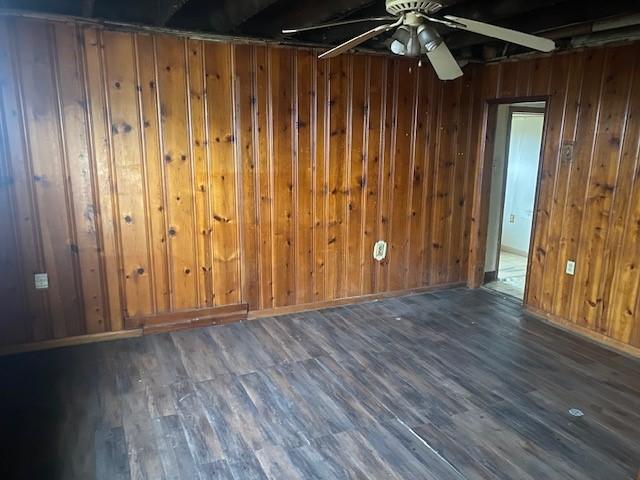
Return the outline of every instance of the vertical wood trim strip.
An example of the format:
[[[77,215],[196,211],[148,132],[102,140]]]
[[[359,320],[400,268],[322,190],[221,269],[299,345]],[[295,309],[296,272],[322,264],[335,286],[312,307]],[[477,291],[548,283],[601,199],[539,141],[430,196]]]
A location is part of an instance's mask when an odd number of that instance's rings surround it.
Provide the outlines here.
[[[310,290],[310,297],[312,302],[316,299],[317,285],[317,247],[316,243],[317,193],[317,154],[318,122],[317,118],[319,97],[318,90],[318,70],[317,65],[318,61],[315,54],[312,50],[310,53],[311,63],[311,78],[310,87],[312,92],[309,96],[310,134],[310,155],[311,177],[310,193],[311,197],[311,236],[310,240],[311,250],[311,258],[310,263],[311,267]]]
[[[255,217],[256,224],[255,235],[255,242],[257,249],[257,280],[259,284],[256,289],[258,293],[258,298],[257,302],[260,308],[265,308],[264,302],[263,267],[262,259],[265,254],[262,241],[260,241],[258,228],[262,224],[261,199],[261,191],[260,176],[262,175],[260,158],[259,125],[259,121],[258,117],[259,111],[258,80],[258,65],[256,47],[252,45],[251,50],[251,88],[253,101],[251,103],[252,135],[252,151],[254,167],[254,182],[255,188],[254,195]]]
[[[388,81],[388,64],[390,60],[386,56],[383,60],[382,91],[380,97],[381,104],[380,115],[380,129],[379,152],[378,187],[378,210],[376,235],[375,242],[381,240],[383,236],[384,194],[385,190],[384,186],[385,178],[384,174],[387,157],[385,154],[387,129],[386,121],[387,111]],[[375,292],[380,292],[382,270],[381,261],[376,261],[375,266],[375,284],[373,290]]]
[[[165,245],[167,264],[167,277],[169,292],[169,309],[174,311],[175,305],[175,291],[173,275],[173,260],[170,251],[169,240],[167,236],[167,232],[169,227],[168,208],[167,185],[166,170],[163,165],[160,169],[162,180],[164,224],[165,226]],[[158,68],[158,60],[156,36],[153,36],[153,57],[155,78],[156,112],[158,131],[159,152],[161,157],[163,156],[165,151],[164,140],[164,128],[162,120],[161,107],[160,88]]]
[[[160,80],[158,72],[158,46],[155,34],[153,37],[153,62],[156,103],[156,121],[158,125],[158,142],[161,162],[160,173],[162,177],[163,207],[165,232],[164,230],[165,246],[165,253],[167,261],[167,282],[169,290],[169,310],[173,310],[175,305],[174,294],[175,289],[173,279],[173,260],[170,254],[169,241],[167,234],[169,227],[169,202],[167,190],[167,175],[163,159],[165,150],[164,145],[164,127],[162,123],[162,105],[160,102]]]
[[[464,281],[468,267],[468,257],[470,238],[470,225],[472,204],[471,197],[473,166],[472,158],[473,154],[472,147],[473,127],[475,120],[473,115],[476,103],[476,90],[472,82],[470,85],[470,96],[467,123],[467,129],[465,165],[464,207],[464,213],[462,221],[462,225],[463,237],[459,246],[462,259],[460,269],[459,281]],[[473,77],[478,82],[479,76],[474,70]]]
[[[290,213],[293,219],[293,243],[290,247],[291,256],[293,261],[293,268],[289,270],[289,277],[286,284],[293,286],[292,291],[288,298],[297,304],[299,291],[297,283],[299,264],[297,252],[298,252],[300,229],[299,222],[299,164],[298,151],[299,147],[298,136],[299,125],[298,96],[298,56],[296,51],[291,52],[291,68],[289,81],[292,85],[290,103],[290,112],[289,116],[290,126],[291,158],[292,166],[289,181],[292,186],[291,197],[291,204],[292,208]],[[291,226],[290,221],[287,228],[290,234]]]
[[[317,239],[318,231],[318,151],[318,140],[320,136],[318,117],[318,103],[323,101],[319,92],[318,77],[318,58],[313,51],[311,66],[311,87],[313,91],[311,98],[311,107],[309,113],[311,116],[311,130],[312,134],[311,147],[311,233],[312,265],[311,266],[313,273],[311,281],[311,297],[313,301],[318,300],[318,243]]]
[[[206,292],[207,301],[207,305],[210,306],[214,304],[215,280],[213,273],[213,259],[212,224],[213,212],[210,191],[212,183],[211,162],[212,161],[210,152],[211,144],[209,117],[209,93],[207,81],[207,67],[206,44],[201,41],[202,82],[203,94],[204,122],[203,126],[204,142],[204,151],[206,168],[207,194],[205,197],[205,206],[207,234],[205,238],[208,263],[206,269],[207,280],[204,285],[209,284],[210,291]]]
[[[363,118],[362,148],[363,152],[362,167],[362,178],[364,179],[361,191],[360,206],[361,213],[360,232],[361,249],[360,254],[360,268],[359,291],[361,295],[365,294],[364,285],[364,266],[366,261],[370,261],[372,252],[368,249],[369,245],[366,241],[366,237],[365,233],[367,220],[367,197],[369,178],[369,171],[368,167],[371,161],[369,153],[369,128],[371,105],[370,90],[371,92],[371,58],[367,57],[365,63],[365,85],[364,96],[366,108]]]
[[[233,140],[234,144],[233,153],[234,159],[233,164],[235,169],[234,176],[234,180],[235,184],[234,189],[235,199],[234,203],[236,230],[235,249],[236,253],[234,257],[236,273],[236,277],[238,284],[238,292],[236,296],[238,302],[244,299],[243,274],[241,266],[242,258],[243,234],[241,226],[241,222],[240,207],[242,199],[242,185],[240,177],[241,171],[241,156],[239,152],[239,142],[236,133],[239,127],[237,117],[237,92],[235,57],[235,44],[229,45],[229,61],[231,89],[231,123],[233,131]]]
[[[423,188],[421,220],[421,241],[422,255],[419,279],[422,285],[429,285],[431,281],[432,249],[431,238],[431,230],[433,226],[431,209],[433,209],[435,168],[435,154],[437,147],[437,124],[441,92],[442,88],[435,74],[430,73],[427,86],[428,96],[426,100],[427,116],[425,120],[426,129],[423,157],[424,170],[423,175]]]
[[[352,199],[351,185],[352,165],[352,141],[353,95],[353,70],[354,56],[351,54],[347,56],[347,75],[348,83],[347,88],[346,111],[346,140],[344,144],[345,150],[344,155],[346,168],[344,172],[342,189],[346,196],[346,200],[344,203],[344,219],[343,226],[339,227],[343,230],[342,236],[343,242],[342,249],[343,255],[339,251],[339,256],[342,261],[342,270],[343,279],[339,282],[343,287],[342,293],[340,291],[338,297],[349,296],[349,280],[348,276],[349,268],[347,257],[354,252],[347,253],[349,249],[351,230],[350,232],[351,221],[350,206]]]
[[[107,160],[111,190],[110,191],[110,200],[112,217],[104,220],[112,223],[114,235],[113,241],[114,247],[114,259],[118,267],[117,273],[124,271],[122,260],[121,234],[119,224],[119,209],[115,171],[113,143],[111,127],[112,123],[110,101],[106,76],[106,70],[108,67],[105,62],[103,31],[97,30],[97,37],[98,47],[100,54],[100,60],[99,64],[102,83],[101,87],[103,95],[105,120],[105,130],[108,146],[108,156]],[[119,305],[119,311],[111,319],[116,321],[116,325],[112,325],[113,330],[121,330],[124,328],[123,311],[126,311],[127,301],[126,293],[122,278],[118,273]]]
[[[323,249],[323,300],[329,299],[328,278],[327,274],[329,269],[328,260],[328,251],[329,229],[328,221],[329,209],[329,183],[330,161],[330,136],[331,114],[330,101],[332,93],[331,82],[331,61],[324,61],[325,67],[325,77],[324,120],[324,146],[323,175],[323,209],[324,213],[323,230],[323,237],[322,241]]]
[[[184,74],[184,96],[186,105],[187,145],[187,156],[189,164],[189,171],[191,206],[191,218],[192,244],[194,272],[196,292],[196,301],[199,306],[202,298],[202,284],[198,254],[198,243],[197,239],[198,235],[196,212],[197,212],[195,195],[196,189],[193,147],[193,118],[190,81],[191,71],[189,61],[189,56],[188,39],[184,38],[182,41],[183,48]]]
[[[409,165],[407,183],[409,190],[407,197],[405,219],[406,227],[405,225],[406,248],[404,254],[404,264],[402,268],[403,285],[403,289],[409,288],[409,269],[411,254],[411,228],[413,220],[412,212],[414,188],[414,182],[416,167],[416,142],[417,132],[418,112],[420,75],[421,67],[415,65],[409,68],[415,69],[414,74],[415,78],[412,89],[411,135],[410,134]]]
[[[398,116],[399,78],[399,74],[400,64],[399,60],[394,59],[392,63],[393,67],[393,92],[392,123],[390,154],[389,162],[390,174],[388,181],[387,195],[388,194],[386,217],[387,216],[385,239],[390,244],[392,217],[395,210],[395,199],[394,190],[396,170],[396,153]],[[386,261],[385,282],[385,288],[387,291],[391,289],[391,262],[396,263],[397,259],[387,257]]]
[[[454,219],[456,199],[456,182],[457,178],[456,173],[461,166],[461,160],[458,155],[459,151],[459,146],[458,142],[459,136],[459,130],[462,113],[463,83],[463,78],[459,78],[455,80],[456,92],[456,99],[455,103],[456,109],[456,113],[454,118],[455,124],[452,142],[449,153],[451,157],[450,162],[453,162],[452,168],[449,169],[449,183],[447,187],[448,197],[448,212],[447,225],[444,249],[444,258],[448,264],[446,278],[441,280],[452,283],[458,279],[452,278],[451,273],[455,271],[455,261],[457,253],[453,248],[454,236]]]
[[[274,227],[275,216],[274,209],[275,196],[274,189],[274,154],[273,137],[274,133],[273,118],[273,92],[272,87],[273,63],[272,59],[273,47],[267,47],[267,93],[268,97],[267,106],[267,132],[268,154],[268,185],[270,228],[270,249],[271,267],[270,300],[270,305],[274,306],[275,296],[275,292],[274,288],[276,275],[275,248]]]
[[[441,162],[440,160],[441,152],[441,133],[443,130],[442,124],[443,120],[443,108],[446,90],[447,86],[445,85],[440,87],[440,93],[438,101],[436,128],[437,134],[435,142],[435,154],[433,162],[433,190],[432,197],[431,226],[432,224],[430,243],[429,247],[431,251],[431,265],[429,271],[429,285],[438,283],[439,279],[438,273],[441,268],[437,259],[440,257],[437,249],[442,249],[443,245],[438,244],[436,236],[437,232],[436,226],[439,225],[438,218],[438,200],[440,193],[438,188]]]
[[[158,306],[156,282],[156,273],[154,267],[152,241],[151,237],[152,231],[150,223],[149,192],[147,168],[148,161],[146,147],[144,139],[145,133],[141,89],[141,82],[139,64],[138,35],[134,33],[133,37],[136,89],[138,102],[137,106],[138,110],[138,115],[139,141],[141,156],[141,167],[143,184],[145,228],[147,247],[147,260],[150,282],[150,295],[153,312],[158,312]]]

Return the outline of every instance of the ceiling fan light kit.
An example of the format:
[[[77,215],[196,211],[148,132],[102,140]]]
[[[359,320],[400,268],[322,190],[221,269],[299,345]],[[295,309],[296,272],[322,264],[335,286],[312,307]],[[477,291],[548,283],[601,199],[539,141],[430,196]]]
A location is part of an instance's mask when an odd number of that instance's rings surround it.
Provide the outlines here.
[[[450,28],[470,31],[482,35],[527,47],[538,51],[549,52],[555,48],[555,44],[552,40],[464,18],[448,15],[441,18],[431,16],[443,7],[441,3],[422,0],[385,0],[386,11],[393,17],[378,17],[341,21],[323,25],[282,30],[285,33],[293,33],[362,22],[393,22],[375,27],[321,54],[318,58],[330,58],[346,52],[374,37],[391,30],[395,29],[389,44],[390,50],[393,54],[418,58],[424,53],[432,65],[438,77],[442,80],[449,80],[457,78],[463,74],[458,63],[451,53],[437,30],[433,27],[433,23],[440,24]]]
[[[391,39],[390,48],[393,54],[400,55],[405,55],[407,50],[407,45],[411,36],[410,28],[402,25],[395,31]]]
[[[417,33],[420,43],[423,48],[424,53],[430,52],[436,49],[443,41],[437,31],[432,27],[426,24],[421,24],[417,29]]]

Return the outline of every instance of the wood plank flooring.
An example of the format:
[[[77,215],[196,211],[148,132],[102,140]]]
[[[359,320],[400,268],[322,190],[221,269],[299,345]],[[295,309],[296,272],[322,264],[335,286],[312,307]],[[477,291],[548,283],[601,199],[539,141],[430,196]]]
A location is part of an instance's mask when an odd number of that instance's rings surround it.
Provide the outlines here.
[[[640,364],[527,317],[516,303],[487,290],[455,289],[249,322],[15,356],[0,359],[3,478],[198,479],[479,479],[633,479],[640,465]],[[570,407],[584,411],[584,417],[570,416]]]

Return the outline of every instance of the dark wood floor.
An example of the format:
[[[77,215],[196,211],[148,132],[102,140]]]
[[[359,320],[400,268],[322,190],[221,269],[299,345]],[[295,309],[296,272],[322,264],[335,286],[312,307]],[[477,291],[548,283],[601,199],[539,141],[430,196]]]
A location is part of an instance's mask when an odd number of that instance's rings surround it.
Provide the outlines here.
[[[516,303],[485,290],[458,289],[263,320],[4,358],[0,358],[3,468],[12,473],[1,478],[85,478],[286,479],[290,478],[523,479],[632,479],[640,465],[640,364],[526,317]],[[580,408],[585,415],[579,418],[568,415],[571,408]]]

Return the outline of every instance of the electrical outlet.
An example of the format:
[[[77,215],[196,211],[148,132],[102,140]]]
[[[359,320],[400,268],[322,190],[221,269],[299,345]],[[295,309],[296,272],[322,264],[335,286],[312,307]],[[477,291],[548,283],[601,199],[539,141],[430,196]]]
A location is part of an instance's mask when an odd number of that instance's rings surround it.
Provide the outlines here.
[[[514,214],[510,214],[509,221],[509,223],[514,224],[515,222],[515,216]]]
[[[378,261],[379,261],[383,260],[386,256],[387,250],[387,244],[385,241],[381,240],[374,244],[373,255],[374,259]]]
[[[573,158],[574,146],[575,146],[574,142],[566,141],[562,143],[561,152],[561,157],[563,161],[567,162],[571,162]]]
[[[46,273],[35,273],[34,275],[34,279],[35,289],[48,289],[48,274]]]
[[[569,260],[568,259],[566,266],[566,274],[573,275],[575,274],[575,261]]]

